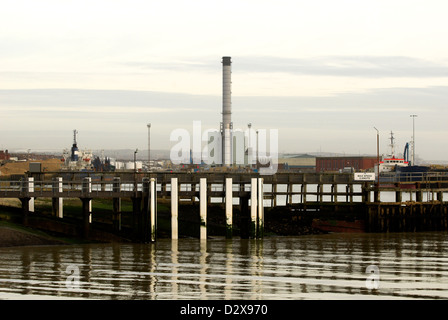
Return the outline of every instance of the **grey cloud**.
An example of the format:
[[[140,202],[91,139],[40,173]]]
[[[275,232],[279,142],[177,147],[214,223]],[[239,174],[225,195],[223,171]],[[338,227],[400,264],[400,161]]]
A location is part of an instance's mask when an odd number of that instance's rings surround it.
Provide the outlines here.
[[[0,90],[0,106],[22,106],[47,107],[51,106],[64,108],[65,107],[77,107],[81,106],[94,107],[149,107],[173,109],[186,108],[201,110],[207,110],[212,105],[220,106],[220,97],[201,95],[203,96],[184,94],[147,91],[117,90],[95,90],[73,89],[20,89],[16,90]]]
[[[243,56],[241,57],[232,57],[236,72],[267,73],[286,73],[300,75],[334,76],[351,77],[374,78],[399,77],[448,77],[448,65],[438,63],[416,58],[401,56],[328,56],[312,58],[287,58],[267,56]],[[220,58],[214,59],[206,58],[200,61],[193,61],[189,60],[179,61],[174,61],[171,63],[131,62],[123,63],[129,66],[144,69],[155,69],[185,71],[208,71],[219,70]]]
[[[328,76],[361,77],[371,78],[392,77],[448,77],[448,66],[443,65],[415,58],[395,56],[382,57],[368,56],[346,57],[322,57],[310,59],[279,59],[271,57],[258,57],[245,59],[240,63],[243,70],[254,72],[282,72],[295,74]]]
[[[111,90],[98,90],[38,89],[32,90],[0,90],[0,134],[3,145],[12,148],[18,146],[45,147],[48,143],[64,146],[70,139],[70,130],[77,129],[92,140],[88,145],[100,148],[135,145],[144,146],[146,142],[146,122],[154,124],[151,130],[156,148],[167,148],[169,144],[169,133],[176,128],[190,129],[194,120],[201,120],[204,128],[211,126],[218,129],[221,118],[221,97],[141,91]],[[393,130],[402,141],[408,139],[411,126],[409,115],[415,113],[419,115],[418,122],[419,146],[432,145],[434,138],[443,143],[448,113],[448,86],[439,87],[378,89],[363,93],[345,93],[330,97],[261,97],[233,96],[232,103],[234,128],[246,128],[249,121],[257,128],[278,128],[281,142],[299,150],[317,143],[328,144],[334,148],[355,145],[361,149],[375,142],[373,126],[379,127],[385,140],[387,133]],[[423,136],[437,130],[438,135],[424,141]],[[166,108],[174,111],[169,113],[146,110]],[[128,112],[131,105],[138,112]],[[85,112],[88,106],[97,111]],[[45,130],[53,130],[45,136]],[[448,150],[445,146],[436,149]],[[108,112],[109,108],[114,108],[114,112]]]

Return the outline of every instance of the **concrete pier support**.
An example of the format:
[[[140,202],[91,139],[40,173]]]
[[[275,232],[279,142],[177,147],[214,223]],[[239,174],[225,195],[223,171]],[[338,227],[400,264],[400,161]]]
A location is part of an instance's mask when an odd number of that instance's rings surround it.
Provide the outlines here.
[[[157,227],[157,190],[156,179],[151,177],[150,182],[150,232],[151,240],[152,242],[156,241]]]
[[[91,199],[89,198],[81,198],[82,204],[82,210],[83,224],[82,233],[84,237],[84,238],[88,238],[90,229],[91,217],[90,207]]]
[[[256,227],[257,223],[257,203],[258,205],[257,196],[257,187],[258,183],[257,178],[251,178],[251,189],[250,208],[251,206],[250,213],[251,213],[250,218],[250,229],[249,227],[250,232],[250,236],[251,238],[255,238],[257,229]]]
[[[378,187],[375,187],[374,192],[374,201],[375,203],[379,203],[380,201],[380,192]]]
[[[307,185],[306,183],[302,183],[301,188],[301,203],[306,204],[307,202]]]
[[[139,225],[139,232],[140,242],[147,243],[151,241],[151,214],[150,210],[151,204],[151,197],[150,178],[142,178],[142,197],[136,199],[141,199],[142,210],[140,211],[138,223]]]
[[[259,238],[263,238],[264,224],[264,209],[263,182],[263,178],[258,178],[257,195],[258,201],[257,205],[258,209],[257,216],[257,228],[256,237]],[[291,198],[289,199],[292,199],[292,195]]]
[[[250,237],[250,219],[249,200],[249,196],[244,196],[246,197],[240,197],[240,208],[241,212],[240,223],[240,235],[241,239],[249,239]]]
[[[34,193],[34,177],[28,177],[27,186],[28,192],[30,193]],[[35,212],[35,199],[34,197],[30,197],[29,203],[29,207],[28,211],[31,212]]]
[[[178,239],[178,206],[179,202],[178,197],[178,178],[171,178],[171,238],[175,240]]]
[[[134,239],[141,239],[142,229],[141,231],[142,227],[141,218],[142,214],[141,210],[142,206],[142,199],[138,197],[132,197],[131,200],[133,209],[131,222],[132,226],[133,235],[132,235]]]
[[[442,204],[444,200],[443,199],[443,193],[444,192],[441,191],[437,192],[437,200],[441,202]]]
[[[63,218],[63,198],[57,195],[63,192],[63,178],[61,177],[56,177],[54,180],[53,192],[55,196],[52,199],[52,211],[54,216],[59,218]]]
[[[423,193],[422,189],[418,188],[420,189],[416,189],[416,201],[418,202],[422,202],[423,200]]]
[[[119,232],[121,231],[121,198],[119,197],[114,197],[113,200],[113,227],[114,231]],[[121,190],[121,181],[120,177],[114,177],[113,184],[113,193],[119,193]]]
[[[225,201],[226,223],[226,238],[230,239],[233,235],[233,179],[231,178],[226,178],[225,183]]]
[[[26,227],[28,224],[29,206],[30,198],[28,197],[23,197],[25,198],[20,198],[22,211],[22,222]]]
[[[277,206],[277,183],[275,183],[274,185],[273,183],[272,190],[272,195],[271,204],[271,208],[273,208]]]
[[[402,192],[401,190],[397,190],[395,193],[395,202],[402,202]]]
[[[207,239],[207,179],[205,178],[200,178],[200,239],[203,240]]]
[[[88,208],[89,215],[88,216],[89,223],[93,222],[92,221],[92,199],[90,198],[89,197],[92,191],[92,188],[91,177],[87,177],[83,179],[82,190],[83,194],[83,198],[88,198],[89,200],[87,204]],[[84,213],[84,208],[83,211]]]

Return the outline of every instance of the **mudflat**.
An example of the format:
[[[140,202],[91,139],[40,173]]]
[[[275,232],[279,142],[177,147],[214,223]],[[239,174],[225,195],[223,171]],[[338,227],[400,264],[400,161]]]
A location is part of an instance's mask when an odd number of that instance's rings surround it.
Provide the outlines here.
[[[47,245],[64,244],[64,242],[53,239],[47,237],[34,234],[30,232],[24,231],[9,227],[5,226],[0,226],[0,247],[24,246]]]

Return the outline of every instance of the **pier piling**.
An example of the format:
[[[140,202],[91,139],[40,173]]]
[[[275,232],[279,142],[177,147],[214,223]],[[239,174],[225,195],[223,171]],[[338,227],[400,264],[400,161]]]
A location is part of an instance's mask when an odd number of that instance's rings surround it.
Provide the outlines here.
[[[257,203],[258,205],[257,196],[257,191],[258,179],[256,178],[252,178],[251,181],[251,191],[250,208],[251,206],[250,213],[251,211],[250,219],[251,217],[250,224],[250,237],[252,238],[256,238],[257,226],[256,228],[257,222]]]
[[[63,178],[61,177],[56,177],[55,180],[53,188],[54,194],[55,195],[52,199],[52,211],[54,216],[62,219],[63,217],[63,198],[59,196],[63,191]]]
[[[205,178],[200,178],[200,184],[199,188],[200,194],[200,239],[203,240],[207,239],[207,179]]]
[[[150,228],[151,232],[151,240],[152,242],[156,241],[157,227],[157,193],[156,195],[157,190],[156,187],[157,187],[155,178],[151,178],[150,183],[150,204],[151,224]]]
[[[121,197],[115,195],[119,195],[121,190],[121,181],[120,177],[114,177],[112,191],[114,195],[113,199],[113,228],[115,232],[120,233],[122,228],[122,222],[121,203]]]
[[[178,178],[171,178],[171,238],[174,239],[178,239],[178,202],[179,204],[178,195]]]
[[[233,232],[233,179],[231,178],[226,178],[225,183],[225,202],[226,224],[226,238],[232,238]]]

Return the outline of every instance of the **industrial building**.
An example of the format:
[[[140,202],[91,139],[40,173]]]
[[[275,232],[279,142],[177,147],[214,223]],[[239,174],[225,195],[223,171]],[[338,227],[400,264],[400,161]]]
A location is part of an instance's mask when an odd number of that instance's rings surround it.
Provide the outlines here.
[[[311,155],[307,154],[298,154],[294,155],[286,155],[278,159],[279,169],[298,172],[315,172],[316,168],[316,156]],[[281,168],[282,164],[284,166]]]
[[[316,172],[340,172],[344,170],[359,171],[373,171],[375,166],[377,162],[377,157],[373,156],[337,156],[333,157],[316,157]]]

